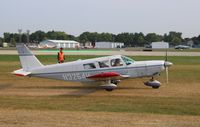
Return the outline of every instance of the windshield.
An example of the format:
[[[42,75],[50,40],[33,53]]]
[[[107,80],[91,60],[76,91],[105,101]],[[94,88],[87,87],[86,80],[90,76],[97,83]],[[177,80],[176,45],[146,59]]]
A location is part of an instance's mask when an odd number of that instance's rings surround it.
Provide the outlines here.
[[[130,64],[134,63],[134,59],[133,61],[132,59],[128,57],[122,56],[122,58],[126,65],[130,65]]]

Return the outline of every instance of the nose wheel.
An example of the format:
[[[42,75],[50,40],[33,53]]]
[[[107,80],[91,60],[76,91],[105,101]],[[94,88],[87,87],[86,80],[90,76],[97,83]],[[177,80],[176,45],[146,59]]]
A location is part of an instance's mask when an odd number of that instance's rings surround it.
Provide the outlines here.
[[[151,87],[155,89],[158,89],[161,85],[162,84],[158,81],[153,78],[155,77],[153,77],[148,81],[144,82],[144,85]]]

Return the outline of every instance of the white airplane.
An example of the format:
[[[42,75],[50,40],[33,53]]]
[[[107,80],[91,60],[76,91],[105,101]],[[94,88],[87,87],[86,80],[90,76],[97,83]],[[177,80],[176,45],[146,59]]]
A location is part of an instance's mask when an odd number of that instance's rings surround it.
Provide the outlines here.
[[[68,81],[80,82],[88,84],[97,85],[108,91],[111,91],[116,88],[119,82],[124,79],[130,78],[153,77],[148,81],[143,83],[153,88],[159,88],[162,84],[153,78],[161,73],[161,71],[166,70],[167,82],[168,80],[168,68],[173,64],[170,62],[162,60],[140,61],[135,61],[125,56],[119,55],[110,56],[90,59],[84,60],[79,60],[71,62],[66,62],[61,64],[45,65],[41,64],[40,62],[24,44],[18,43],[16,47],[17,48],[22,68],[13,72],[14,75],[21,76],[38,77],[45,78],[61,80]]]
[[[190,46],[182,45],[178,45],[173,48],[178,49],[190,49],[191,47]]]

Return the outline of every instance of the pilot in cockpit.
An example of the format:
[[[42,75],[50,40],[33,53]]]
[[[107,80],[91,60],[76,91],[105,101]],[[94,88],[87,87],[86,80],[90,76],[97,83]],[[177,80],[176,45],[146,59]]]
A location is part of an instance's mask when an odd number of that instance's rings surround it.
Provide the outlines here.
[[[113,66],[121,66],[120,59],[115,59]]]

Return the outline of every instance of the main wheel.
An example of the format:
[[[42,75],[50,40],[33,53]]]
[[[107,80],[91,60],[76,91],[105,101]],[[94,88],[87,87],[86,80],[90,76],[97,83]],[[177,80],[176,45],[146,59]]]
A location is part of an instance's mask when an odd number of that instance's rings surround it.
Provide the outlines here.
[[[119,80],[111,80],[111,84],[112,83],[116,85],[119,85],[117,84],[121,81]]]
[[[104,89],[109,92],[113,91],[113,89]]]
[[[153,89],[157,89],[161,86],[152,86]]]

